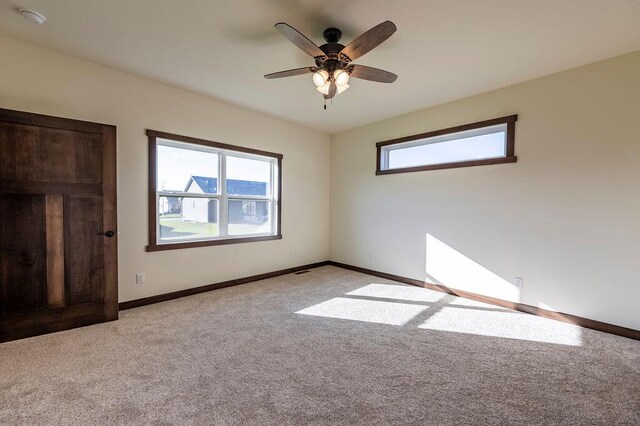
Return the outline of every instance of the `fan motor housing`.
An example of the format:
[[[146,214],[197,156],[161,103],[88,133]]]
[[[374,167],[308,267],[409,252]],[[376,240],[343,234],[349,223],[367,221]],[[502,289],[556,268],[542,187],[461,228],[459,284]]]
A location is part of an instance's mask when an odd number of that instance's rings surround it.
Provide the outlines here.
[[[331,55],[337,57],[338,53],[344,49],[344,45],[343,45],[339,43],[327,43],[318,47],[328,56],[331,57]]]
[[[316,59],[316,64],[320,67],[326,69],[330,72],[332,72],[343,65],[339,53],[346,47],[338,42],[342,36],[342,32],[339,28],[331,27],[324,30],[323,35],[324,38],[327,43],[318,47],[325,53],[326,57],[320,60]]]
[[[336,69],[341,68],[343,65],[339,53],[344,49],[344,45],[336,42],[329,42],[318,47],[326,54],[326,58],[316,58],[316,64],[317,66],[325,69],[331,73]],[[327,30],[325,30],[325,39],[327,38],[326,36]]]

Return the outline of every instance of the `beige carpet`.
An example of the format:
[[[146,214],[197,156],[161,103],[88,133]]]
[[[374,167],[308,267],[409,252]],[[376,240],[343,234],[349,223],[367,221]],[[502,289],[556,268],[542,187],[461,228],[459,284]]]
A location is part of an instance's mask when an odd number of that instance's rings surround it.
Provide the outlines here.
[[[640,424],[640,342],[490,306],[333,267],[322,267],[305,274],[285,276],[122,312],[120,321],[18,341],[0,344],[0,424],[183,424],[296,424]]]

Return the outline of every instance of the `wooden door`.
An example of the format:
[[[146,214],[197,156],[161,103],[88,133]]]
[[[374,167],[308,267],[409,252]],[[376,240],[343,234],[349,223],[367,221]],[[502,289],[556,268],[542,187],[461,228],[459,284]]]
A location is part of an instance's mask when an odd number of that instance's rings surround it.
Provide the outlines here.
[[[0,342],[118,319],[117,276],[116,180],[116,130],[113,126],[0,109]]]

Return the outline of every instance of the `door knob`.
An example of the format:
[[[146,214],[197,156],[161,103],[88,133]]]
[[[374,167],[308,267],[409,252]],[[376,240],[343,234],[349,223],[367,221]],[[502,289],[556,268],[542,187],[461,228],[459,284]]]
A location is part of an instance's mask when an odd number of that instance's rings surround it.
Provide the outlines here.
[[[98,233],[97,235],[101,235],[105,236],[109,238],[113,237],[115,234],[115,232],[110,230],[102,233]]]

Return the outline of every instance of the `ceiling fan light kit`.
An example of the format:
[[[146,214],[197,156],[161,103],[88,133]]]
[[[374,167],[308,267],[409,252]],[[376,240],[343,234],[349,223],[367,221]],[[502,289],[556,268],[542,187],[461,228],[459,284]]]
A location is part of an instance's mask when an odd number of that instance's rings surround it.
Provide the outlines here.
[[[329,78],[329,73],[325,70],[317,70],[313,75],[313,81],[316,85],[317,87],[321,87],[325,85],[325,84]]]
[[[329,90],[331,83],[328,81],[327,81],[320,86],[317,86],[317,91],[318,91],[324,95],[328,95],[329,94]]]
[[[338,69],[334,72],[333,76],[335,81],[338,86],[345,85],[348,83],[349,79],[349,74],[346,70]]]
[[[339,94],[341,93],[350,87],[348,84],[343,84],[345,85],[337,85],[337,94]]]
[[[318,46],[294,28],[285,23],[279,23],[274,26],[282,35],[302,50],[314,58],[316,66],[288,70],[264,75],[266,79],[280,78],[313,73],[312,78],[318,92],[322,93],[325,100],[325,110],[327,99],[332,99],[350,87],[348,83],[351,77],[377,82],[392,83],[397,79],[397,75],[387,71],[351,63],[356,59],[369,52],[390,37],[398,28],[390,21],[385,21],[366,32],[345,46],[339,43],[342,33],[338,28],[328,28],[322,33],[326,43],[321,46]]]

